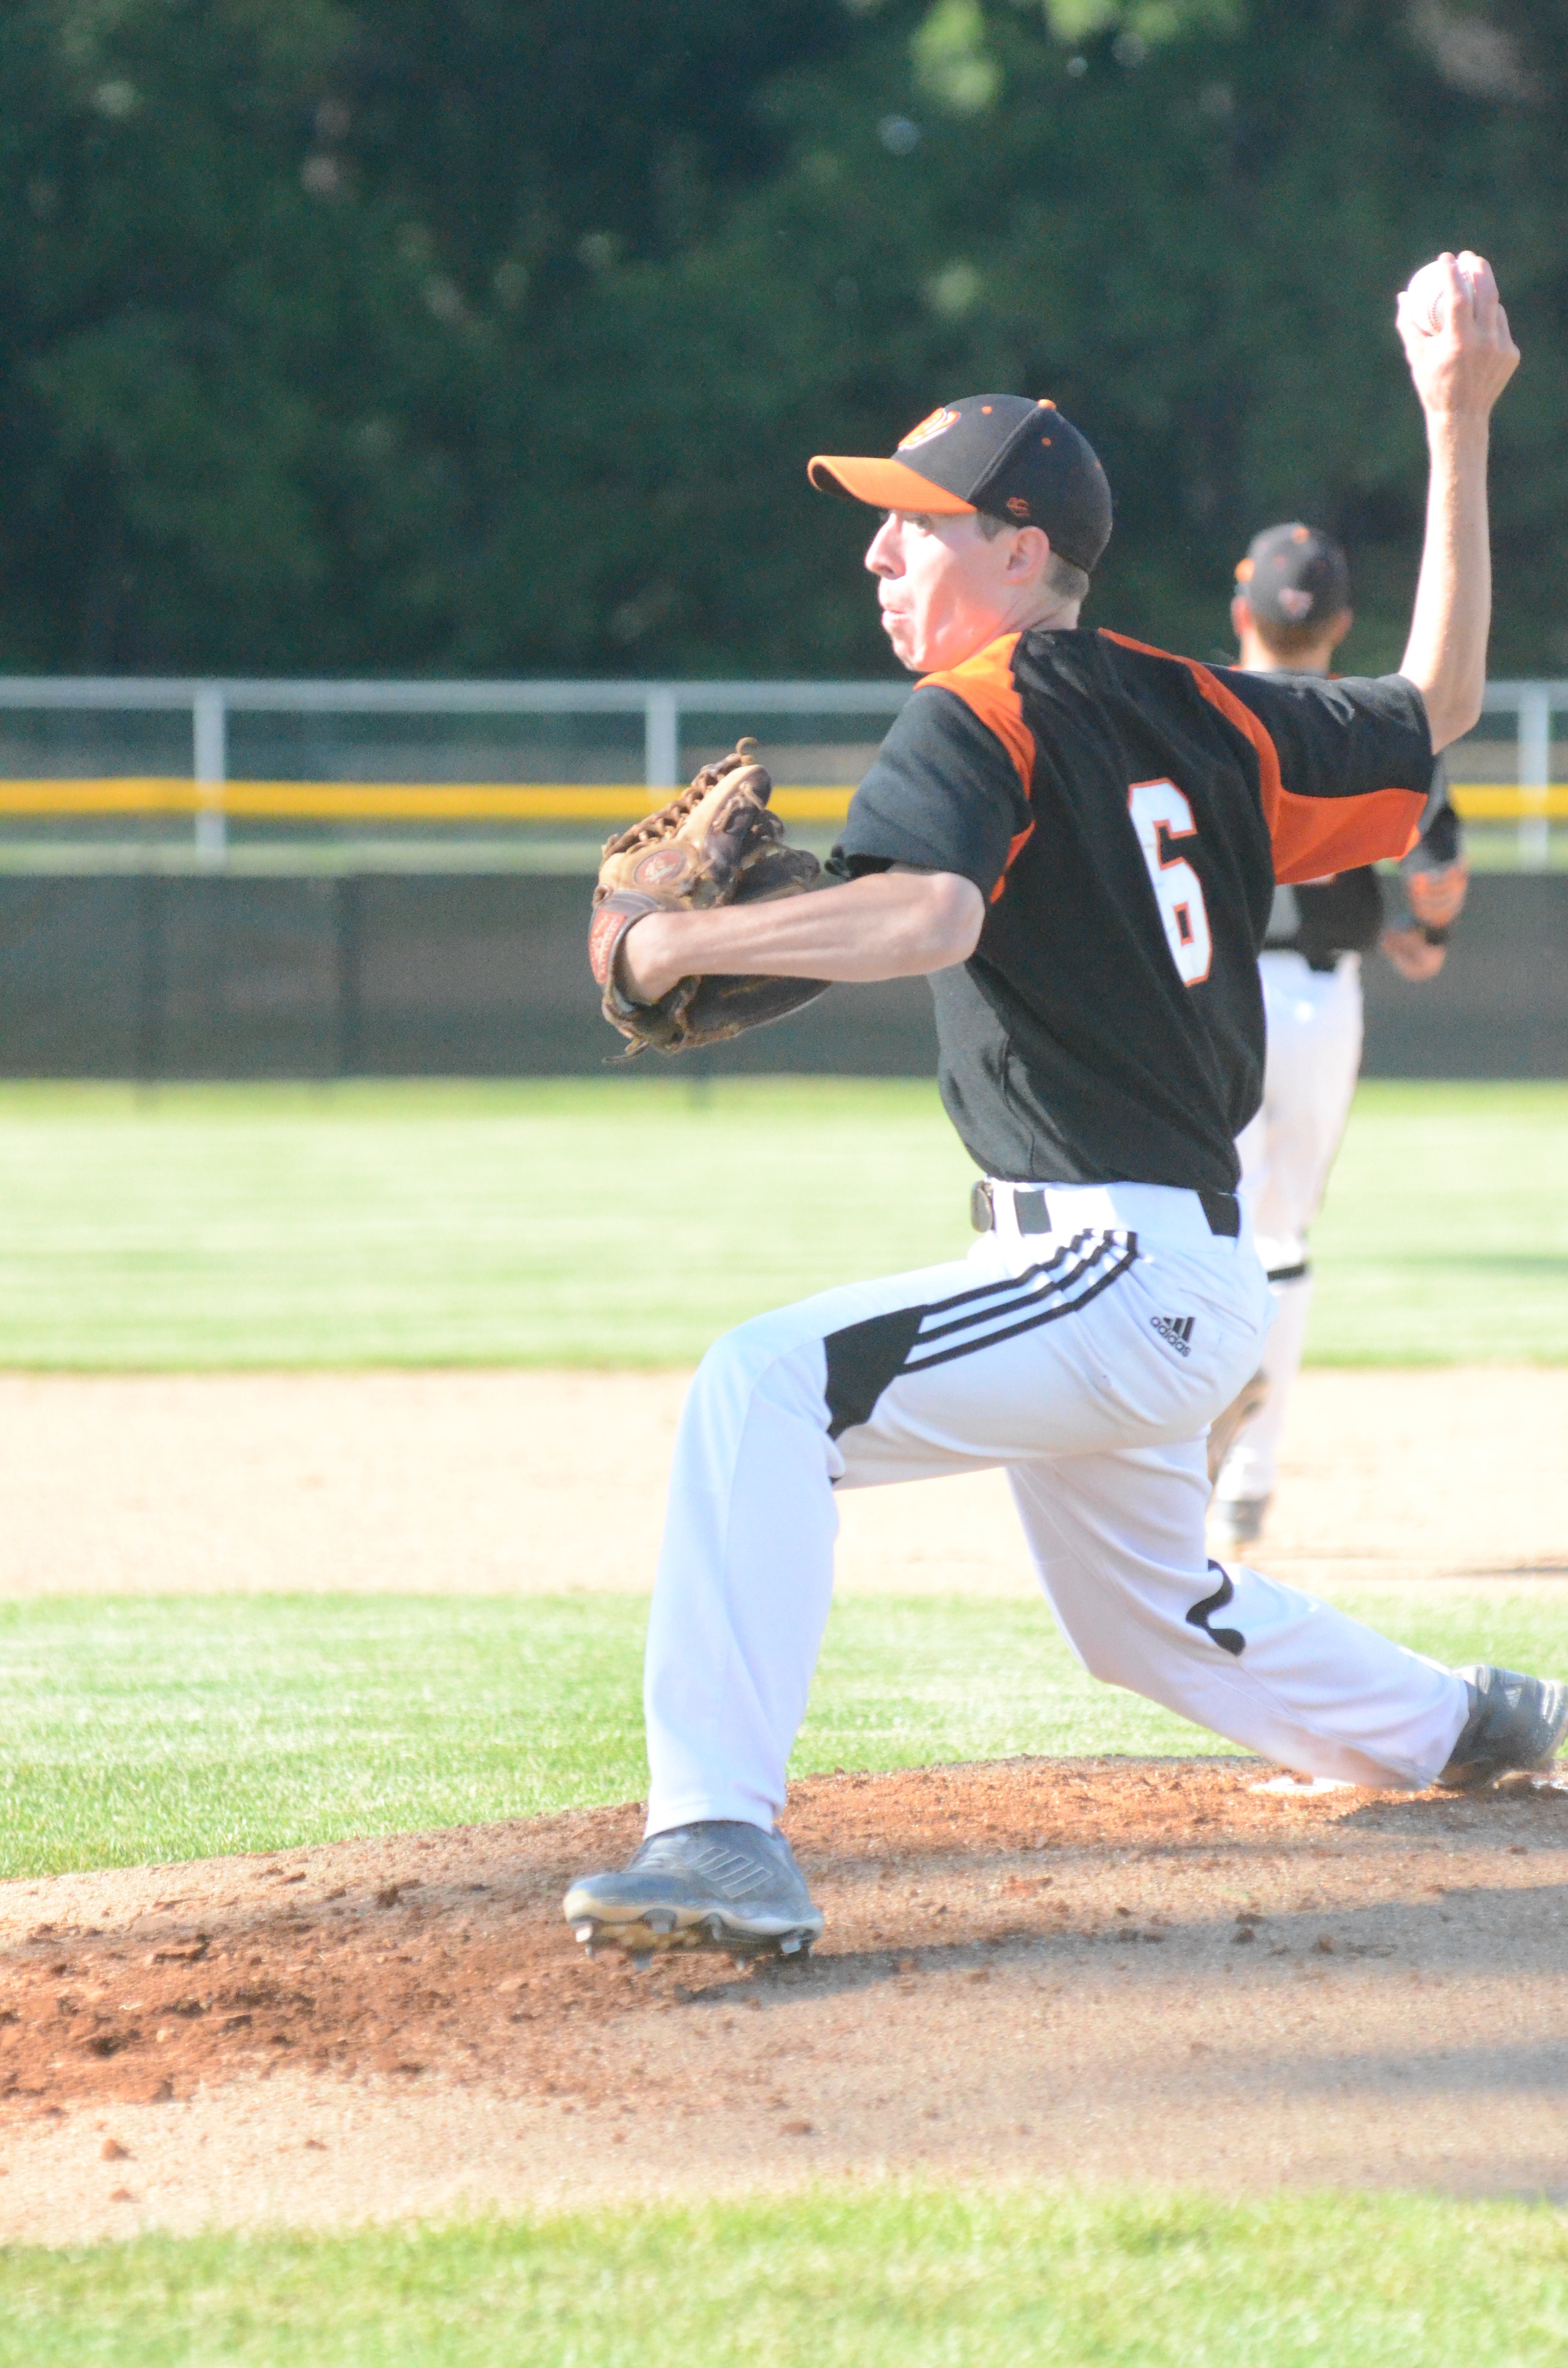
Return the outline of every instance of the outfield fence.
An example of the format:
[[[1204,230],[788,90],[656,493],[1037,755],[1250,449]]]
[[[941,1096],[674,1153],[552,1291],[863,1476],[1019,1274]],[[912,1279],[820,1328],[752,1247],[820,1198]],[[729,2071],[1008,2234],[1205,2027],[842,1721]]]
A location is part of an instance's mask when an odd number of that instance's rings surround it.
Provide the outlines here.
[[[165,869],[172,858],[218,871],[262,854],[275,870],[308,854],[335,869],[375,868],[392,853],[379,833],[397,832],[403,865],[463,868],[454,833],[505,869],[584,870],[604,828],[628,821],[744,729],[763,741],[781,817],[805,835],[832,832],[842,821],[853,786],[913,686],[898,681],[341,682],[94,677],[0,677],[0,869]],[[1544,870],[1553,863],[1553,825],[1568,823],[1568,741],[1552,738],[1555,721],[1568,717],[1568,681],[1498,681],[1488,686],[1483,723],[1451,755],[1456,801],[1467,820],[1495,840],[1509,868]]]
[[[0,877],[0,1076],[157,1078],[603,1075],[621,1043],[602,1019],[585,954],[589,881],[517,867],[494,873],[358,869],[272,876],[196,869]],[[1366,963],[1367,1074],[1389,1076],[1561,1077],[1568,1075],[1568,871],[1478,872],[1448,961],[1436,981],[1413,986],[1381,960]],[[835,988],[790,1020],[671,1064],[653,1055],[629,1074],[641,1077],[776,1071],[927,1076],[936,1067],[930,991],[922,978]]]

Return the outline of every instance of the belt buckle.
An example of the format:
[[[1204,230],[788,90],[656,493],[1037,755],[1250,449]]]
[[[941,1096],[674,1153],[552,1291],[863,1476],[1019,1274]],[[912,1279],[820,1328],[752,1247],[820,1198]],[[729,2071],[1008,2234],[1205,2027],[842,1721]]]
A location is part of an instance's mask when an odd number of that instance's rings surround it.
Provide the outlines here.
[[[972,1184],[970,1201],[971,1225],[974,1231],[981,1234],[993,1230],[995,1224],[995,1214],[989,1179],[980,1178]]]

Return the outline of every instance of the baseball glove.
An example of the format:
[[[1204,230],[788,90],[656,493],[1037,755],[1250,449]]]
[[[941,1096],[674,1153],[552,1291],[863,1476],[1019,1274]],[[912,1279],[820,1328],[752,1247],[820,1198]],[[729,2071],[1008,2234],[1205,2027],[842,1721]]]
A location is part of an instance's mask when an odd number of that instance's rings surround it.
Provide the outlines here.
[[[822,869],[813,854],[785,845],[782,824],[767,808],[772,784],[766,768],[753,761],[756,741],[741,740],[733,752],[699,772],[689,787],[635,825],[605,842],[589,933],[589,959],[606,1018],[628,1041],[627,1059],[651,1047],[672,1053],[718,1042],[787,1015],[821,996],[827,982],[801,978],[721,974],[685,978],[653,1006],[633,1001],[616,974],[625,935],[637,920],[652,912],[704,909],[800,894],[815,885]]]

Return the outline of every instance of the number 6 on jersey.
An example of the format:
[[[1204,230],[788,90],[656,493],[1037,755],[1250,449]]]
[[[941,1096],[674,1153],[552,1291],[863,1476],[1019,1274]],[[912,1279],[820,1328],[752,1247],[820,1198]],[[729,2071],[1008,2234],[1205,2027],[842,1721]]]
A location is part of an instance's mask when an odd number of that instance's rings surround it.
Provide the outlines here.
[[[1188,861],[1167,852],[1167,841],[1197,835],[1188,798],[1168,778],[1133,783],[1130,791],[1130,809],[1150,876],[1172,957],[1183,984],[1190,986],[1208,979],[1213,944],[1200,881]]]

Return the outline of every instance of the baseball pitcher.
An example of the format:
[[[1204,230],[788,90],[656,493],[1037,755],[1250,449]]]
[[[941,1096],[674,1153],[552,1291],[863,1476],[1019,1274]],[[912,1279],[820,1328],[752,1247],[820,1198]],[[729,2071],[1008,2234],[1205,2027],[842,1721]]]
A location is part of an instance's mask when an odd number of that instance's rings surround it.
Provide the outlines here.
[[[1274,678],[1207,667],[1077,623],[1111,527],[1110,490],[1094,451],[1053,404],[996,393],[943,404],[887,458],[819,456],[811,480],[883,512],[866,554],[893,651],[922,677],[857,793],[824,887],[735,900],[767,781],[707,787],[699,804],[719,820],[718,885],[698,860],[691,903],[673,909],[660,848],[619,870],[594,918],[595,974],[624,1010],[658,1012],[692,980],[932,978],[943,1102],[977,1167],[975,1247],[965,1260],[832,1291],[746,1324],[714,1344],[696,1374],[677,1438],[646,1654],[648,1836],[626,1868],[575,1881],[563,1910],[584,1943],[798,1952],[824,1925],[777,1822],[831,1598],[837,1491],[1004,1465],[1046,1600],[1085,1667],[1291,1769],[1380,1786],[1460,1785],[1549,1762],[1568,1724],[1568,1686],[1491,1669],[1450,1670],[1243,1565],[1206,1557],[1206,1430],[1256,1368],[1273,1303],[1237,1188],[1235,1140],[1259,1105],[1266,1044],[1258,963],[1277,882],[1308,882],[1408,849],[1426,807],[1435,754],[1480,712],[1490,606],[1485,466],[1489,415],[1518,359],[1487,267],[1446,256],[1438,316],[1399,319],[1432,450],[1427,531],[1410,638],[1400,673],[1381,679]],[[861,1190],[892,1205],[901,1179],[894,1165],[864,1175]]]

